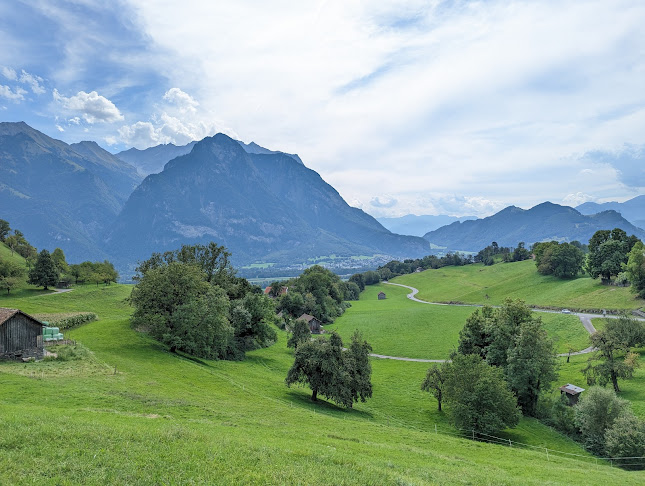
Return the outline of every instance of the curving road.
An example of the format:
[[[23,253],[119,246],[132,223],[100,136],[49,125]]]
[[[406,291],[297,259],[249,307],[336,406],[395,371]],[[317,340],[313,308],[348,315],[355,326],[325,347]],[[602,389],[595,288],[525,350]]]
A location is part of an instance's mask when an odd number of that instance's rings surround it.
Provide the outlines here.
[[[454,304],[431,302],[418,299],[415,295],[420,291],[413,287],[401,284],[383,281],[382,283],[389,285],[397,286],[409,289],[411,292],[407,294],[407,298],[415,302],[429,305],[446,306],[471,307],[484,307],[479,304]],[[593,318],[618,318],[618,316],[583,313],[571,313],[571,315],[576,315],[580,320],[585,329],[591,334],[596,332],[591,320]],[[445,360],[421,359],[391,356],[376,354],[369,355],[376,358],[415,362],[438,363],[447,361]],[[570,356],[586,354],[590,353],[594,351],[594,347],[589,347],[576,352],[572,352]],[[559,313],[558,311],[538,309],[532,309],[536,312],[555,313]],[[558,354],[559,358],[569,356],[569,353]],[[644,321],[645,319],[637,319]]]

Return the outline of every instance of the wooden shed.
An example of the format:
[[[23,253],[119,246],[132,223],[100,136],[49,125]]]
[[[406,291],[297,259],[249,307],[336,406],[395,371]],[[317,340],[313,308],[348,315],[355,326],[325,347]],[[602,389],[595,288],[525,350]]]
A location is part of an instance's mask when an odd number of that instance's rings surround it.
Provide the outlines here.
[[[308,323],[310,330],[311,334],[320,334],[322,331],[322,323],[315,317],[308,314],[302,314],[297,320],[303,320]]]
[[[378,300],[382,300],[386,299],[386,295],[383,291],[379,292],[378,296]]]
[[[565,393],[569,401],[569,405],[573,406],[573,405],[577,404],[580,395],[585,389],[571,384],[567,384],[567,385],[560,387],[561,395]]]
[[[44,355],[43,338],[43,330],[44,324],[36,319],[17,309],[0,308],[0,358],[9,359],[31,358],[42,359]]]

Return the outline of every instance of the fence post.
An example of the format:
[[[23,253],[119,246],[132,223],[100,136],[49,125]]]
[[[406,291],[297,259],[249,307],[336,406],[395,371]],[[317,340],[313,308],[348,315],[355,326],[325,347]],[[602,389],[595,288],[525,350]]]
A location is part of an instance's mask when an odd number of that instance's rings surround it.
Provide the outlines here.
[[[434,424],[435,434],[437,434],[437,426],[438,425]]]
[[[512,442],[510,438],[509,441],[509,446],[512,447]]]
[[[550,460],[549,457],[548,448],[545,448],[547,458],[548,462]]]
[[[474,428],[473,430],[472,428],[472,440],[476,439],[475,438]]]

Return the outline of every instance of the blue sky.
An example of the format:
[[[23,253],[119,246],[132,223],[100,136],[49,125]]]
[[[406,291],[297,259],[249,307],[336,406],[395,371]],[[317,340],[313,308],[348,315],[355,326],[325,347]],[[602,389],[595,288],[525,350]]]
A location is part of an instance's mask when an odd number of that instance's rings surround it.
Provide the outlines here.
[[[645,192],[645,4],[639,0],[583,1],[329,1],[307,2],[277,1],[92,1],[0,1],[0,121],[24,121],[49,135],[70,143],[91,138],[114,153],[132,146],[143,148],[161,143],[183,144],[222,131],[241,140],[300,155],[306,165],[320,173],[349,203],[375,215],[440,214],[485,216],[511,204],[526,208],[543,201],[575,205],[588,201],[625,200]]]

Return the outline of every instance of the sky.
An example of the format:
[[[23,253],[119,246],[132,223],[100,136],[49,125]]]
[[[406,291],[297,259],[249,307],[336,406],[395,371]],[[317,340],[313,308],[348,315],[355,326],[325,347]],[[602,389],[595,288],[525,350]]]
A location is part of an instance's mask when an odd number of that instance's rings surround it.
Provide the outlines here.
[[[640,0],[571,1],[453,0],[343,1],[161,0],[131,1],[57,0],[0,0],[0,121],[23,121],[52,137],[69,143],[93,139],[113,154],[133,146],[141,149],[167,142],[181,145],[219,132],[275,150],[298,154],[305,164],[337,189],[348,203],[378,217],[431,214],[487,216],[509,205],[529,208],[544,201],[575,206],[587,201],[623,201],[645,193],[645,3]]]

